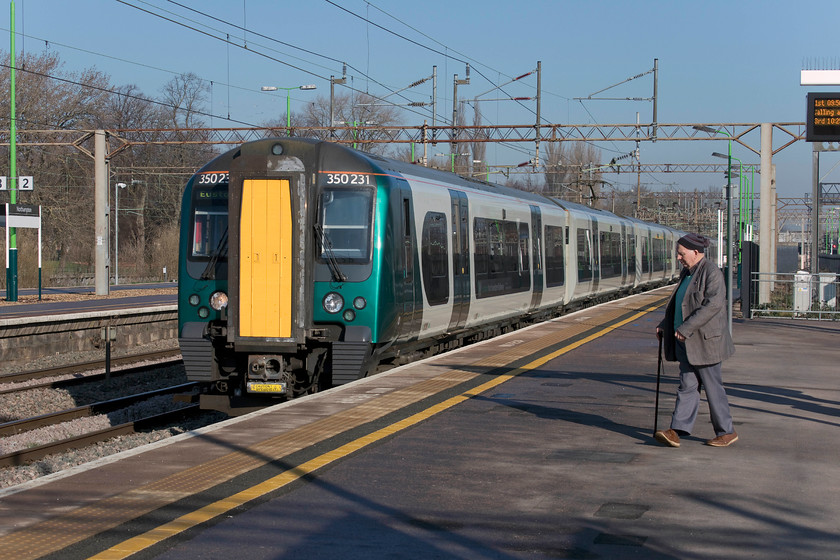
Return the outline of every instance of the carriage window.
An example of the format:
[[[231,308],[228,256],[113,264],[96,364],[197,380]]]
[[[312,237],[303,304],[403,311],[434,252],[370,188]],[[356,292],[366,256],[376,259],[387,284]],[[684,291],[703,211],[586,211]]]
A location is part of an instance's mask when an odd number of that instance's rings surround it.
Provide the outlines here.
[[[621,276],[622,272],[621,237],[620,233],[614,232],[601,231],[600,234],[601,274],[601,278],[609,278]]]
[[[369,189],[360,190],[346,189],[326,189],[321,196],[319,212],[319,221],[324,233],[324,241],[319,248],[319,257],[323,260],[332,256],[339,262],[364,263],[371,259],[371,242],[373,199],[373,191]],[[325,247],[323,243],[329,243],[329,248]]]
[[[192,252],[191,256],[195,258],[208,258],[212,256],[222,244],[221,241],[227,229],[228,221],[228,216],[227,212],[217,208],[210,207],[204,209],[200,208],[196,208],[194,216],[193,233]],[[219,258],[224,258],[226,255],[219,255]]]
[[[449,290],[449,274],[447,254],[447,223],[445,214],[437,212],[430,212],[425,215],[422,233],[422,243],[421,248],[422,252],[423,280],[426,296],[430,305],[442,304],[448,302]]]
[[[488,297],[530,290],[530,257],[528,253],[529,239],[529,228],[527,224],[503,220],[475,218],[473,233],[475,245],[474,261],[476,292],[476,298]]]
[[[545,260],[546,266],[545,270],[546,280],[546,285],[550,287],[563,285],[565,281],[564,256],[565,247],[564,242],[564,227],[545,226]]]
[[[661,238],[653,238],[653,260],[653,271],[665,271],[665,261],[666,257],[665,248],[665,240]]]

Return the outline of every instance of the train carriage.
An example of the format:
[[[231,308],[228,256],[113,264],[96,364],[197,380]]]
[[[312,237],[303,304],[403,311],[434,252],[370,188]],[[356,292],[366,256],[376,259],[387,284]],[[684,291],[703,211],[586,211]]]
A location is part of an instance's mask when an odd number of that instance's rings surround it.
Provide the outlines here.
[[[249,142],[212,160],[189,181],[183,198],[179,278],[179,337],[189,379],[202,382],[201,406],[239,413],[285,398],[352,381],[369,374],[383,362],[399,363],[497,334],[517,325],[563,312],[566,308],[672,280],[675,272],[664,252],[678,234],[661,226],[623,218],[615,214],[465,178],[315,140],[282,138]]]

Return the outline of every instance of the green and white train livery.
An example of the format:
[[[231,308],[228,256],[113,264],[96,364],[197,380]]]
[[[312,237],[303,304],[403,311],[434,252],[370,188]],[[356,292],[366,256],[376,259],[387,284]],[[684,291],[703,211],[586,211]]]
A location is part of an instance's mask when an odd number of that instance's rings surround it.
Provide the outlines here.
[[[246,143],[214,159],[189,180],[183,197],[179,273],[179,338],[188,378],[202,383],[201,405],[237,414],[286,398],[345,383],[374,373],[379,366],[401,363],[492,336],[527,323],[545,319],[578,306],[670,282],[679,274],[673,252],[681,232],[603,211],[362,152],[328,142],[294,138],[275,138]]]

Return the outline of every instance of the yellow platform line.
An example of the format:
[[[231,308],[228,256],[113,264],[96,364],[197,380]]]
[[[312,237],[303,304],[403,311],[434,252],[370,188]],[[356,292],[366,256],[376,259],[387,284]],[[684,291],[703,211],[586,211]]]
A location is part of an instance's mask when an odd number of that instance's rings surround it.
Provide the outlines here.
[[[460,395],[455,396],[395,423],[352,441],[247,489],[198,509],[136,537],[127,540],[91,557],[91,560],[116,560],[126,558],[138,552],[213,519],[247,503],[284,487],[336,461],[348,456],[365,447],[415,425],[460,403],[495,387],[523,373],[531,371],[554,359],[633,321],[661,306],[661,301],[627,318],[516,369],[507,374],[498,376]]]

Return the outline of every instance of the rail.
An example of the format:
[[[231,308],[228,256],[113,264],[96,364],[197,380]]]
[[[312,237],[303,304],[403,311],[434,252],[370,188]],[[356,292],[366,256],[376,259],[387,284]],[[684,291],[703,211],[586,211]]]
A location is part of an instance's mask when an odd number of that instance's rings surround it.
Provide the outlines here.
[[[88,361],[7,374],[0,374],[0,394],[30,390],[34,388],[51,388],[64,387],[92,381],[98,381],[107,377],[104,371],[106,367],[104,359]],[[111,377],[141,373],[150,367],[146,365],[136,365],[149,361],[155,361],[154,367],[159,367],[163,365],[174,365],[182,362],[180,351],[176,349],[133,354],[111,359],[111,367],[127,367],[109,372]],[[54,378],[59,378],[72,374],[75,377],[50,380]],[[49,379],[44,382],[37,382],[38,379]],[[103,373],[89,373],[99,370]]]
[[[129,435],[187,417],[201,413],[199,405],[194,404],[130,422],[61,440],[6,454],[0,456],[0,467],[9,467],[23,465],[55,453],[80,448],[98,443],[115,437]]]
[[[153,397],[188,391],[196,387],[197,383],[189,382],[160,389],[130,395],[64,410],[0,424],[0,436],[8,436],[44,427],[51,426],[79,418],[88,417],[99,414],[108,414]]]

